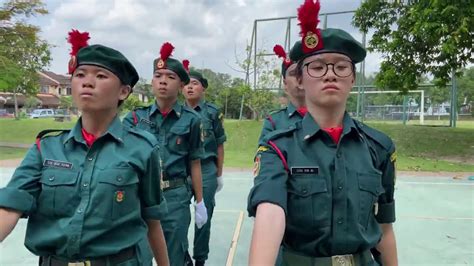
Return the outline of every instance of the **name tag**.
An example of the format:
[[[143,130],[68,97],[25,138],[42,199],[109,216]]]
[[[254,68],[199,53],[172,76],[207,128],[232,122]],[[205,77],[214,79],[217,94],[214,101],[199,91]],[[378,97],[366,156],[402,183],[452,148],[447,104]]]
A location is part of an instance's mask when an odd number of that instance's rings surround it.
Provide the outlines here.
[[[141,118],[140,122],[146,123],[147,124],[152,127],[156,126],[155,125],[155,123],[150,121],[151,120],[149,120],[142,118]]]
[[[57,168],[67,169],[71,169],[73,168],[73,164],[68,162],[64,162],[55,160],[46,159],[43,164],[45,166]]]
[[[319,167],[291,167],[291,174],[319,174]]]

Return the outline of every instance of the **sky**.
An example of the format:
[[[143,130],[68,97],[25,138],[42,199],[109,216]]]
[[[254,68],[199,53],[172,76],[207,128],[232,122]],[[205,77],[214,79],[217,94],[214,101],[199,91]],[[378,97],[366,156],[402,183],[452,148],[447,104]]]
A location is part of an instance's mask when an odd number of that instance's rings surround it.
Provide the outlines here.
[[[150,80],[152,76],[152,61],[158,57],[161,45],[165,42],[170,42],[176,47],[172,56],[180,60],[188,59],[193,67],[210,69],[216,72],[227,73],[236,77],[244,77],[236,63],[246,58],[246,45],[250,42],[254,21],[258,19],[295,16],[297,7],[304,1],[301,0],[87,0],[45,0],[49,14],[27,20],[41,28],[41,36],[52,45],[52,61],[48,69],[56,73],[66,73],[70,46],[66,40],[67,32],[73,29],[90,32],[89,44],[102,44],[121,51],[136,67],[141,77]],[[275,44],[284,44],[287,20],[257,23],[257,48],[271,53]],[[330,12],[353,11],[360,5],[360,0],[321,0],[321,14]],[[352,14],[328,16],[327,27],[338,27],[350,32],[357,40],[362,41],[362,34],[351,25]],[[378,71],[381,58],[379,54],[368,54],[366,61],[366,74]],[[297,22],[294,18],[291,22],[291,43],[299,39]],[[279,62],[275,56],[267,59],[274,60],[276,68]],[[325,19],[321,18],[321,27]]]

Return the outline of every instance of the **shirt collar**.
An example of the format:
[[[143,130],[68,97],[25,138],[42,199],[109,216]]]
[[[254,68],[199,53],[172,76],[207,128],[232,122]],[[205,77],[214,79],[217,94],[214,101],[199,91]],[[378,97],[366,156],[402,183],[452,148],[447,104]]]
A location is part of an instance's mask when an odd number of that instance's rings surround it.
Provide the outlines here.
[[[321,130],[320,126],[316,123],[314,119],[308,111],[304,117],[302,121],[302,128],[304,139],[304,140],[308,140],[309,139],[315,135]],[[349,133],[354,129],[358,132],[357,128],[353,120],[346,111],[344,114],[343,121],[343,132],[341,137]]]
[[[177,100],[170,111],[174,111],[178,118],[181,116],[182,110],[182,106]],[[154,114],[155,112],[160,111],[159,107],[156,101],[156,99],[154,103],[151,107],[150,112],[150,116]]]
[[[123,142],[124,130],[121,122],[117,115],[112,121],[104,135],[110,135],[116,140],[120,142]],[[82,143],[86,143],[82,135],[82,116],[76,123],[64,141],[64,144],[70,140],[70,139],[74,139],[77,142]]]

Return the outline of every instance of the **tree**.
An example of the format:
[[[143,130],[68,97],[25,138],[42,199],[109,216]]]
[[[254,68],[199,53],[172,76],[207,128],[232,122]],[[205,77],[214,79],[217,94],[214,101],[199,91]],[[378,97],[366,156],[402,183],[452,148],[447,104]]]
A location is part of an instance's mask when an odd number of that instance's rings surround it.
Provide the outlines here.
[[[426,74],[431,74],[436,78],[439,86],[444,86],[450,79],[451,72],[455,70],[457,75],[461,74],[460,70],[472,61],[474,24],[473,19],[474,2],[466,0],[453,1],[409,0],[382,1],[376,0],[366,0],[357,10],[353,19],[353,24],[366,34],[371,29],[375,31],[368,47],[369,51],[377,51],[382,53],[384,58],[381,64],[380,71],[376,78],[376,83],[379,87],[395,89],[406,92],[417,88],[419,78]]]
[[[16,93],[34,94],[38,89],[38,78],[37,71],[40,71],[49,64],[51,59],[49,50],[50,46],[47,42],[39,38],[39,28],[33,25],[26,23],[26,18],[38,15],[43,15],[48,13],[42,1],[38,0],[23,1],[19,0],[11,0],[5,3],[0,10],[0,89],[3,91],[13,92],[15,104],[15,116],[18,120],[18,105],[16,97]],[[10,73],[14,75],[7,75]]]
[[[120,112],[124,114],[125,114],[136,109],[137,108],[142,107],[147,105],[148,104],[144,103],[141,101],[139,99],[136,95],[131,94],[122,104],[120,107]]]

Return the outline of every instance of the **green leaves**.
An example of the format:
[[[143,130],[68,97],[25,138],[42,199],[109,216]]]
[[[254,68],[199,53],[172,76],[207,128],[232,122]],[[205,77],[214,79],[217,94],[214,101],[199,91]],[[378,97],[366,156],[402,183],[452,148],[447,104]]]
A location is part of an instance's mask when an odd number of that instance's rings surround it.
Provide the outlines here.
[[[433,75],[442,84],[449,82],[452,70],[464,68],[468,63],[472,63],[474,22],[472,21],[474,6],[473,1],[432,1],[428,0],[410,1],[390,1],[366,0],[357,11],[353,19],[353,24],[364,32],[375,31],[367,49],[371,51],[381,52],[384,58],[381,66],[381,70],[376,79],[377,85],[384,88],[406,92],[417,87],[417,80],[423,75]]]

